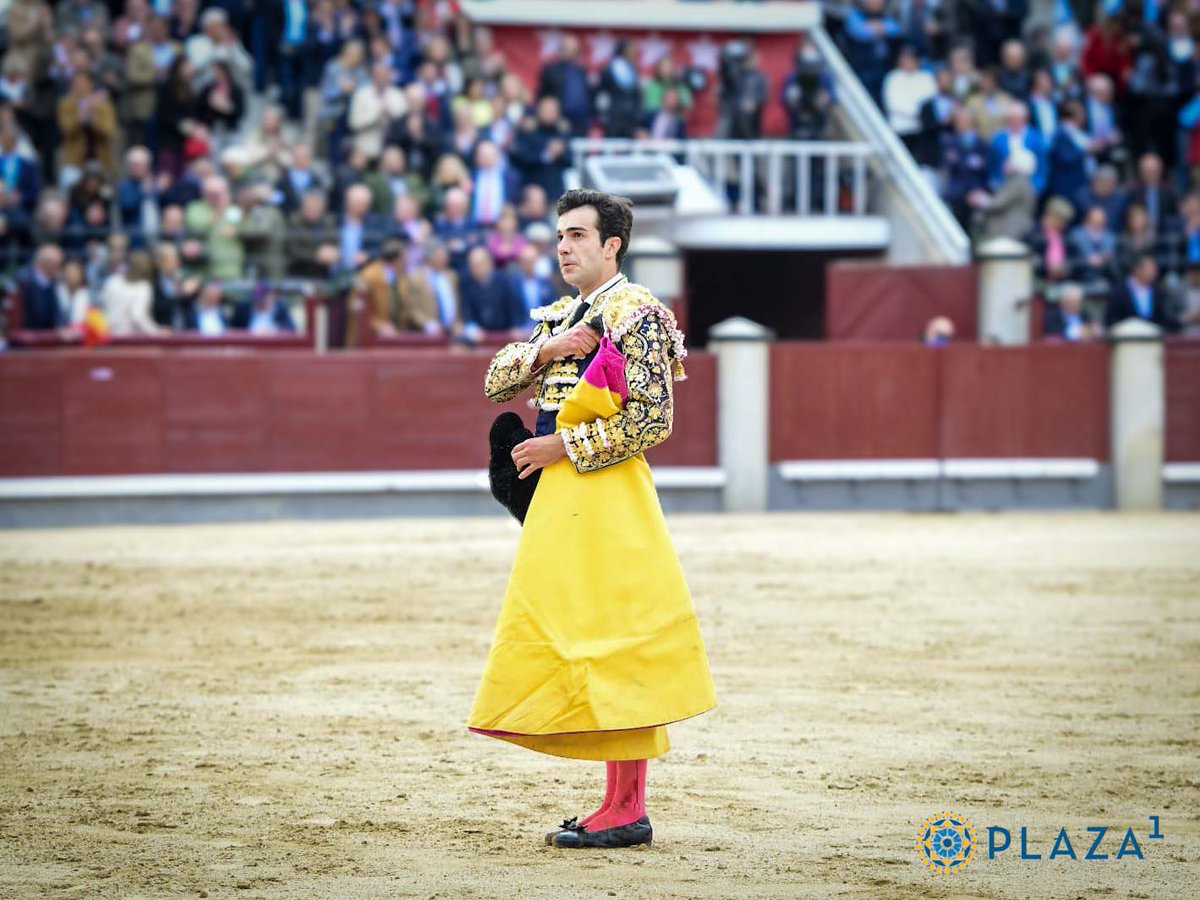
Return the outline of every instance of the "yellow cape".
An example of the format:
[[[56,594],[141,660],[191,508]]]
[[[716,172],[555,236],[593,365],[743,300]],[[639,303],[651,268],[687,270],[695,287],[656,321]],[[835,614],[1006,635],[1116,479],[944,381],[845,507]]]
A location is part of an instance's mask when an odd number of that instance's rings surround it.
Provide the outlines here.
[[[642,454],[582,476],[566,458],[544,468],[526,517],[491,648],[467,724],[473,730],[551,755],[592,760],[642,759],[660,756],[670,748],[665,725],[711,710],[716,704],[706,653],[688,588],[668,533],[648,464]],[[620,396],[581,378],[557,415],[558,430],[618,411]]]

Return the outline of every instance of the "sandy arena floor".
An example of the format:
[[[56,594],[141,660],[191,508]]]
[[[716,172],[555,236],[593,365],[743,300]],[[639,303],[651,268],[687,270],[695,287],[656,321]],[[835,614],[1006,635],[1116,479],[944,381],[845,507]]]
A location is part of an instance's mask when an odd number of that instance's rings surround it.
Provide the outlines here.
[[[547,757],[466,732],[464,725],[505,584],[518,531],[504,519],[99,529],[0,533],[0,897],[703,897],[1182,898],[1200,893],[1200,515],[827,515],[676,517],[671,523],[708,643],[720,707],[671,729],[673,751],[650,764],[648,798],[656,839],[652,849],[574,853],[544,847],[542,833],[566,816],[590,812],[602,786],[601,766]],[[940,878],[920,865],[913,843],[923,818],[946,809],[968,816],[985,845],[987,825],[1005,826],[1014,836],[1009,852]],[[1079,859],[1044,859],[1064,825]],[[1112,859],[1131,826],[1146,858]],[[1094,862],[1082,859],[1101,824],[1110,828]],[[1041,860],[1018,859],[1020,826]],[[1151,815],[1160,816],[1162,840],[1147,839]]]

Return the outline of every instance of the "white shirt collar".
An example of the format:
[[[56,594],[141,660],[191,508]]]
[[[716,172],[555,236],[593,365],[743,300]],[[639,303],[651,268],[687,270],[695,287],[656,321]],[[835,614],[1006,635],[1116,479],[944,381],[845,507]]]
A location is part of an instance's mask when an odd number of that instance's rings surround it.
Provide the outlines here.
[[[617,274],[591,292],[582,302],[590,304],[602,293],[608,290],[625,279],[625,275],[619,271]]]

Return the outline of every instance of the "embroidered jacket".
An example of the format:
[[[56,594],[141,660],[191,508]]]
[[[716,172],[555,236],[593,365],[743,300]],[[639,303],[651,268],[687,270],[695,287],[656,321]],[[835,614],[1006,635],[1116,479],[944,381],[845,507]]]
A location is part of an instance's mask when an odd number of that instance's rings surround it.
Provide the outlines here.
[[[686,356],[682,333],[678,330],[672,313],[643,286],[625,281],[599,296],[587,318],[600,313],[608,335],[626,357],[627,398],[623,409],[614,415],[561,432],[568,455],[579,473],[598,470],[630,458],[664,441],[670,434],[673,418],[672,381],[686,378],[681,360]],[[557,411],[580,377],[576,360],[552,360],[536,372],[532,371],[541,345],[550,337],[564,331],[581,298],[565,297],[530,313],[538,323],[528,341],[509,343],[494,356],[485,378],[485,394],[497,403],[512,400],[533,384],[537,390],[529,405],[537,409]]]

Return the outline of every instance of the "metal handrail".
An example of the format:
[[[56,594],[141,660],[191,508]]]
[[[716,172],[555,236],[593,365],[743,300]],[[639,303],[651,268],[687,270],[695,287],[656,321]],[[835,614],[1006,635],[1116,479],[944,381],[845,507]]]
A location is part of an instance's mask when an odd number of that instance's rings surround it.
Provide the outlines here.
[[[867,138],[877,151],[870,158],[881,170],[883,177],[894,180],[918,209],[916,223],[940,249],[946,261],[967,262],[970,257],[970,240],[931,185],[922,175],[911,155],[888,124],[823,26],[814,26],[807,32],[814,45],[821,54],[835,81],[839,109],[859,133]]]

